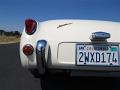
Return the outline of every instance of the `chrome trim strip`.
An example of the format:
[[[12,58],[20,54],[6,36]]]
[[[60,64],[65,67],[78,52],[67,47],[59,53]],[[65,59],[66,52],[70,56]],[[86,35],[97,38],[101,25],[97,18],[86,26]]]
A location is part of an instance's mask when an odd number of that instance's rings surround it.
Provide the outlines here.
[[[47,43],[47,41],[45,40],[39,40],[37,43],[36,49],[36,53],[37,67],[40,74],[44,74],[45,72],[46,65],[45,54]]]

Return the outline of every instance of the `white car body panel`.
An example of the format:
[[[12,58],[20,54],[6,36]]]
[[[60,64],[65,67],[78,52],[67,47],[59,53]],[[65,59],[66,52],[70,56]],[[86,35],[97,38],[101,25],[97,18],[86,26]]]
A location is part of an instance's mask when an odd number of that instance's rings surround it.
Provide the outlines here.
[[[91,42],[90,38],[91,33],[101,31],[106,32],[111,34],[111,38],[108,39],[108,42],[120,42],[120,23],[118,22],[105,21],[89,20],[69,20],[65,19],[67,20],[53,20],[37,23],[37,28],[36,32],[32,35],[27,35],[24,29],[24,31],[23,31],[20,44],[20,50],[21,62],[23,66],[23,67],[32,68],[36,68],[37,65],[36,60],[36,50],[32,55],[28,56],[24,55],[24,54],[22,51],[22,47],[27,44],[31,44],[34,48],[35,51],[36,45],[38,40],[46,40],[49,44],[51,51],[51,60],[49,64],[48,63],[48,67],[53,68],[72,68],[76,69],[79,68],[80,70],[80,67],[76,67],[75,64],[75,46],[77,42]],[[81,68],[85,69],[87,68],[83,67]],[[47,59],[47,55],[46,53],[46,57]]]

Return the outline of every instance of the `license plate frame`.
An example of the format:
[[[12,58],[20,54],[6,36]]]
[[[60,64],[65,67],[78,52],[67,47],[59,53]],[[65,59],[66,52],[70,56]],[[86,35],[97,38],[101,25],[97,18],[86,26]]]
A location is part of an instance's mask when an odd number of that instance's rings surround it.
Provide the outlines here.
[[[76,46],[76,56],[75,54],[76,59],[75,64],[78,66],[87,66],[85,65],[90,66],[120,66],[120,62],[119,55],[120,57],[119,51],[119,47],[120,49],[119,43],[114,43],[100,44],[86,43],[77,43]],[[115,51],[115,55],[114,53],[116,59],[117,59],[116,65],[115,63],[111,63],[111,59],[110,62],[104,63],[92,62],[94,63],[88,62],[90,63],[86,62],[88,63],[85,62],[85,57],[84,60],[81,64],[81,62],[78,62],[78,56],[79,58],[78,53],[79,50],[77,50],[79,46],[94,46],[92,47],[97,46],[107,46],[109,49],[110,50],[110,47],[112,47],[111,51],[112,49],[113,51],[112,52],[113,52],[112,55]],[[105,50],[108,50],[106,49],[104,50],[103,48],[103,52],[101,48],[101,53],[107,52],[111,53],[110,51],[105,51]],[[108,56],[106,57],[106,53],[105,55],[106,59]],[[98,52],[99,50],[97,50],[96,52]],[[115,50],[116,48],[117,50],[118,51]],[[114,57],[112,56],[111,56],[112,58]],[[116,53],[117,53],[117,54],[116,55]],[[114,59],[113,58],[113,60],[114,60]]]

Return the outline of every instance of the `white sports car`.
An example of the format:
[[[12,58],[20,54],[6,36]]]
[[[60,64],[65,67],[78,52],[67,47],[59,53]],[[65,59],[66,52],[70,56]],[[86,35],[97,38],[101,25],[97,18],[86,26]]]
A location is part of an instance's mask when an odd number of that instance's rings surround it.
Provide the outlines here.
[[[25,27],[22,34],[21,38],[20,47],[20,53],[22,66],[31,70],[34,75],[36,75],[36,71],[38,75],[43,76],[48,72],[62,72],[67,73],[74,76],[74,75],[85,76],[116,76],[120,75],[120,23],[118,22],[107,21],[91,20],[75,20],[71,19],[57,20],[51,20],[43,22],[38,22],[32,19],[27,19],[25,22]]]

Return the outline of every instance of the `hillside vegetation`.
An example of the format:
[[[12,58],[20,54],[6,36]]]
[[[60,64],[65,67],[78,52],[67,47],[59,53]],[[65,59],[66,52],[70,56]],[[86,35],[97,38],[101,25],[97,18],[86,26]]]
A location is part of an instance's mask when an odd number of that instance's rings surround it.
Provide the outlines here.
[[[20,37],[21,35],[19,31],[11,31],[7,32],[3,30],[0,30],[0,44],[4,44],[13,43],[18,43],[20,41]]]

